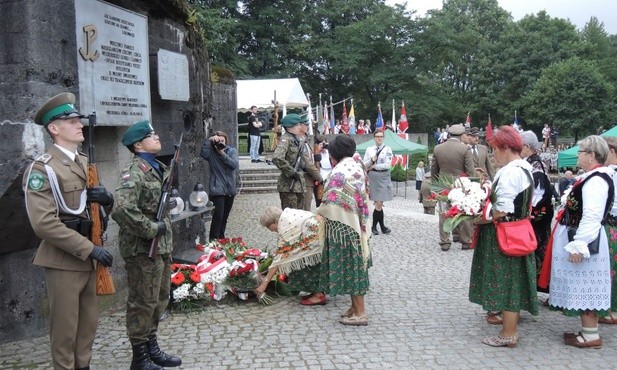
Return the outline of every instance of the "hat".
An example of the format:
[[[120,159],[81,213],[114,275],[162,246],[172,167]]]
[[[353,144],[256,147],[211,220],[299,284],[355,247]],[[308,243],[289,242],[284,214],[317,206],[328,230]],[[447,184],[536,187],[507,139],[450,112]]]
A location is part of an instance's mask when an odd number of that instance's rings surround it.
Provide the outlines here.
[[[51,121],[58,119],[65,119],[78,117],[83,119],[83,117],[74,106],[75,100],[75,95],[72,93],[66,92],[56,95],[50,99],[37,110],[34,120],[36,124],[41,125],[46,127]]]
[[[480,136],[480,129],[477,127],[470,127],[466,132],[466,134],[474,136]]]
[[[289,114],[287,114],[281,121],[282,126],[285,127],[292,127],[299,123],[304,123],[308,122],[308,119],[306,115],[301,115],[293,113]]]
[[[127,130],[124,134],[122,138],[122,144],[126,146],[132,145],[142,140],[149,134],[154,131],[149,121],[145,119],[144,121],[140,121],[136,123]]]
[[[448,130],[448,133],[455,136],[459,136],[465,133],[465,129],[464,125],[460,124],[457,124],[450,126]]]

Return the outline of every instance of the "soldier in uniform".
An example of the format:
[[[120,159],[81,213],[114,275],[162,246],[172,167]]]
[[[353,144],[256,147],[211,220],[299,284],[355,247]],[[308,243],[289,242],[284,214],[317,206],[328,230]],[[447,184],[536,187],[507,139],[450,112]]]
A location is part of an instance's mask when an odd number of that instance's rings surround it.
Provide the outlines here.
[[[474,166],[475,171],[491,180],[494,178],[495,171],[489,157],[488,151],[487,147],[479,143],[479,138],[482,133],[480,131],[477,127],[471,127],[467,133],[468,139],[468,143],[471,149]]]
[[[161,144],[149,121],[140,121],[129,128],[123,136],[122,142],[134,155],[132,162],[123,169],[119,185],[116,190],[116,205],[111,216],[120,226],[119,236],[120,252],[125,264],[127,274],[128,290],[126,322],[127,332],[133,351],[131,369],[159,369],[181,365],[181,359],[167,354],[160,350],[157,340],[157,331],[160,318],[169,301],[170,293],[170,267],[173,249],[171,223],[168,215],[161,223],[155,220],[164,180],[169,176],[169,168],[154,157],[161,149]],[[153,238],[159,238],[158,255],[150,259],[148,255]]]
[[[449,127],[448,132],[448,139],[443,143],[436,146],[433,153],[431,168],[432,181],[436,181],[441,173],[448,174],[456,178],[464,174],[467,176],[475,176],[475,172],[471,150],[468,145],[464,144],[461,140],[461,136],[465,133],[465,127],[461,124],[457,124]],[[460,241],[464,250],[470,249],[473,230],[473,225],[469,222],[461,222],[458,227]],[[450,235],[443,230],[443,225],[445,218],[442,212],[439,212],[439,221],[440,243],[441,249],[445,251],[449,250],[451,244]]]
[[[285,116],[281,121],[281,125],[285,128],[286,132],[282,136],[278,145],[273,155],[272,161],[281,171],[278,181],[277,189],[280,196],[282,209],[289,208],[304,209],[305,203],[305,197],[306,181],[304,173],[308,172],[312,178],[322,181],[319,171],[314,164],[312,157],[312,151],[306,141],[308,128],[308,122],[307,117],[292,113]],[[298,169],[294,168],[300,152],[300,161]]]
[[[54,369],[89,369],[92,351],[99,315],[98,298],[96,291],[95,263],[100,263],[108,267],[112,266],[113,256],[100,246],[93,245],[89,238],[91,224],[86,203],[92,201],[107,207],[113,205],[113,197],[102,187],[87,189],[87,157],[76,150],[84,140],[82,116],[74,107],[75,97],[72,93],[62,93],[47,101],[36,113],[34,120],[36,124],[44,126],[54,144],[28,167],[24,175],[24,188],[26,208],[33,230],[42,241],[34,258],[33,264],[44,267],[49,311],[51,353]]]

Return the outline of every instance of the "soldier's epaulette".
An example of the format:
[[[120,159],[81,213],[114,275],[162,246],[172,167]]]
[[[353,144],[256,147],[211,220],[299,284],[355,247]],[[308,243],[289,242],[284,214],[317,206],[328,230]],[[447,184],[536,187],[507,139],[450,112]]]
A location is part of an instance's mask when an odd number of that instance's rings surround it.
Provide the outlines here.
[[[150,166],[145,163],[139,163],[138,166],[142,171],[142,172],[146,173],[149,172],[150,168]]]
[[[42,154],[42,155],[35,159],[35,161],[41,162],[46,164],[47,163],[51,160],[52,157],[51,154],[47,153]]]

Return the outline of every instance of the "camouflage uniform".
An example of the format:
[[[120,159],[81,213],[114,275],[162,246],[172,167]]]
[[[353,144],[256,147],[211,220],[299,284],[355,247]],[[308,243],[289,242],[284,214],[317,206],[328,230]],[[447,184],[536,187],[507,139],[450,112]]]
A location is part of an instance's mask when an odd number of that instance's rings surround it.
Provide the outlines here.
[[[281,171],[278,181],[277,189],[280,196],[282,209],[288,208],[303,209],[304,205],[305,179],[303,171],[300,169],[298,170],[299,180],[294,181],[293,175],[297,172],[293,169],[300,150],[300,140],[293,134],[287,132],[282,135],[273,155],[272,161]],[[303,157],[307,155],[305,147],[303,153]],[[305,157],[304,164],[310,162]],[[293,186],[290,190],[290,188],[293,181]]]
[[[151,242],[157,232],[157,224],[155,220],[163,181],[157,172],[148,162],[136,155],[128,166],[122,171],[120,184],[116,190],[116,201],[112,217],[120,227],[119,238],[120,252],[125,262],[128,284],[128,291],[126,322],[127,331],[131,344],[139,344],[147,341],[149,336],[156,333],[159,320],[169,301],[171,253],[173,249],[170,218],[165,216],[164,221],[167,227],[167,233],[159,238],[158,255],[154,260],[148,257]],[[168,168],[163,163],[158,162],[166,180],[169,174]]]

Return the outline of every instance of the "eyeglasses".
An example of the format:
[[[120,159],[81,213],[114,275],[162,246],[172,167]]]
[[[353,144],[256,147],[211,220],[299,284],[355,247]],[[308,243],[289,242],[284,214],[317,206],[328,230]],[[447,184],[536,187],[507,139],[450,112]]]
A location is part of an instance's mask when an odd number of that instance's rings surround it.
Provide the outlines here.
[[[586,150],[580,150],[578,151],[579,155],[581,153],[590,153],[590,151]]]
[[[377,138],[382,138],[385,136],[381,135],[377,135],[373,137]]]

